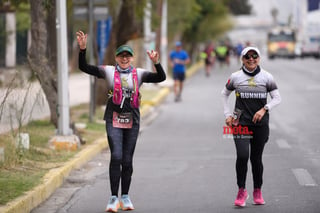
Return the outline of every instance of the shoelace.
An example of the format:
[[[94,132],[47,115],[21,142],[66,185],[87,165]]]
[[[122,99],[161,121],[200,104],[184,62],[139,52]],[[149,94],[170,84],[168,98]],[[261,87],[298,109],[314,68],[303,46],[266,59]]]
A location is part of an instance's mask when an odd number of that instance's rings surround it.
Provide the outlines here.
[[[259,191],[255,191],[254,194],[255,197],[260,199],[261,197],[261,192]]]
[[[114,198],[111,198],[109,203],[112,204],[114,204],[116,202],[116,198],[112,197]]]
[[[131,201],[127,198],[124,198],[122,199],[124,203],[129,204],[130,202]]]

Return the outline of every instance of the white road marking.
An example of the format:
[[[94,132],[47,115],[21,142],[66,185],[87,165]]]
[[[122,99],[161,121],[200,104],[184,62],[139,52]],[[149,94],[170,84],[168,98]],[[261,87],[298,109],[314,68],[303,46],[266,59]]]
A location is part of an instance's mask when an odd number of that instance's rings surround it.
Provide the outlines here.
[[[292,169],[292,171],[294,174],[298,182],[301,186],[317,186],[316,182],[314,180],[310,174],[306,169],[300,168],[295,168],[297,169]]]

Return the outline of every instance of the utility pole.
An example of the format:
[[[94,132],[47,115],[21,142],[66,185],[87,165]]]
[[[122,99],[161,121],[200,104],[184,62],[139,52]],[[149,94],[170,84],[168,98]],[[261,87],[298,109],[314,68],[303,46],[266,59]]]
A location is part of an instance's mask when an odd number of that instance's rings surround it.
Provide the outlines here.
[[[57,57],[58,79],[58,115],[59,113],[58,122],[58,135],[70,135],[71,133],[69,123],[69,108],[68,85],[68,58],[67,43],[67,39],[66,26],[67,28],[66,19],[67,21],[66,12],[66,0],[56,1],[56,7],[57,15],[56,19],[57,39]]]
[[[167,73],[168,67],[168,54],[167,49],[168,45],[167,32],[167,0],[163,0],[162,9],[162,14],[161,19],[162,17],[161,24],[161,55],[160,60],[161,58],[161,64],[166,73]]]
[[[57,58],[58,80],[58,126],[57,135],[50,139],[49,145],[52,149],[59,150],[76,150],[80,144],[79,138],[75,134],[74,136],[70,126],[69,104],[68,79],[68,62],[67,39],[67,35],[66,30],[67,26],[66,21],[67,20],[66,13],[66,0],[57,0],[56,3],[56,15],[57,49]]]
[[[151,45],[152,40],[151,23],[151,4],[149,0],[148,0],[146,4],[146,6],[144,10],[144,47],[145,51],[149,50]],[[148,57],[146,53],[145,55],[145,68],[148,70],[152,70],[152,66],[151,62]]]
[[[92,0],[88,0],[88,13],[89,31],[88,47],[89,57],[89,62],[90,64],[94,64],[93,43],[94,36],[93,23],[94,19],[93,6],[93,2]],[[90,75],[90,101],[89,118],[89,122],[91,122],[93,121],[93,117],[95,113],[95,77]]]

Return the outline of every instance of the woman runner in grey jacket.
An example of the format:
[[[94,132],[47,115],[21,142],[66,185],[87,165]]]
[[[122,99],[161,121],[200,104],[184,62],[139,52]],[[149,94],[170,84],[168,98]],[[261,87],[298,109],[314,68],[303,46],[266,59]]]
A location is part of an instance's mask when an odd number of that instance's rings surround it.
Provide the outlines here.
[[[264,147],[269,137],[269,111],[281,102],[281,98],[276,84],[272,75],[259,66],[260,58],[260,51],[255,47],[246,47],[242,52],[240,56],[243,64],[242,68],[231,75],[227,82],[225,87],[222,92],[227,128],[231,129],[237,153],[236,166],[237,183],[239,190],[236,198],[234,204],[241,207],[245,206],[248,195],[246,188],[247,165],[249,158],[252,166],[253,183],[254,187],[253,194],[253,200],[255,204],[260,205],[266,204],[262,196],[261,188],[263,181],[263,169],[262,156]],[[236,99],[235,107],[232,114],[229,108],[228,98],[232,91],[235,91]],[[271,97],[271,101],[267,104],[267,97],[269,93]]]

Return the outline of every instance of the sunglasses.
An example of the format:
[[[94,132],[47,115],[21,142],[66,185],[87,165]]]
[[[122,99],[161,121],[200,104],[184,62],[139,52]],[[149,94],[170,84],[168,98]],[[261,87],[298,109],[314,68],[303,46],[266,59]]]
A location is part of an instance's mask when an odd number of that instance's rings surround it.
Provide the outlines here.
[[[252,57],[254,59],[256,59],[260,56],[257,54],[253,54],[249,55],[251,54],[247,54],[243,56],[246,60],[248,60]]]
[[[129,54],[120,54],[118,55],[117,56],[117,57],[124,58],[130,58],[133,56]]]

